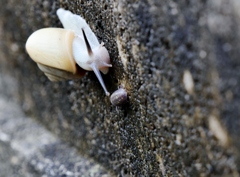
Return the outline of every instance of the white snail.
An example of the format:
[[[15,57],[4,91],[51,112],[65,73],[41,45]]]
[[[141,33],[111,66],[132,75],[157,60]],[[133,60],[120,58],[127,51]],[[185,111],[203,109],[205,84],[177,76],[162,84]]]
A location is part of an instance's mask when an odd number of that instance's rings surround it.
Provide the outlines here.
[[[26,43],[26,49],[31,58],[37,63],[39,67],[51,81],[56,81],[68,79],[81,78],[85,74],[85,70],[90,71],[94,71],[107,96],[109,96],[109,93],[106,88],[99,70],[103,73],[106,74],[111,66],[109,54],[103,43],[99,43],[97,38],[90,28],[86,22],[81,16],[73,14],[69,11],[60,8],[57,10],[57,14],[60,20],[64,27],[64,29],[60,28],[46,28],[35,31],[28,39]]]

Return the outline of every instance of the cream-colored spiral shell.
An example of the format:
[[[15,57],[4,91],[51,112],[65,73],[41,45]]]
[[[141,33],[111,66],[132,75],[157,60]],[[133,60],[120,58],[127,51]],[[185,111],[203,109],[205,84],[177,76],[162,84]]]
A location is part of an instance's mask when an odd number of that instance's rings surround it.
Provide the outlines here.
[[[36,62],[45,65],[63,70],[70,72],[74,74],[77,70],[76,67],[76,63],[73,57],[72,50],[72,45],[75,35],[71,30],[67,30],[59,28],[46,28],[35,31],[28,39],[26,45],[26,49],[31,58]]]

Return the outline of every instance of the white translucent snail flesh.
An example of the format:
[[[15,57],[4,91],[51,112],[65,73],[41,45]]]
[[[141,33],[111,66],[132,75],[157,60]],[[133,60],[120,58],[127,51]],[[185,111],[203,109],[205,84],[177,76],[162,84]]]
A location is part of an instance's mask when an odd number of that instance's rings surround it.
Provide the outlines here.
[[[65,29],[59,28],[46,28],[38,30],[31,35],[28,39],[26,43],[26,49],[31,58],[37,63],[39,67],[51,81],[56,81],[68,79],[81,78],[85,74],[85,70],[90,71],[94,71],[107,96],[109,96],[109,92],[107,90],[99,70],[103,73],[106,74],[111,66],[109,54],[107,50],[103,45],[98,42],[97,38],[85,21],[81,16],[73,14],[69,11],[60,8],[57,10],[57,14]]]

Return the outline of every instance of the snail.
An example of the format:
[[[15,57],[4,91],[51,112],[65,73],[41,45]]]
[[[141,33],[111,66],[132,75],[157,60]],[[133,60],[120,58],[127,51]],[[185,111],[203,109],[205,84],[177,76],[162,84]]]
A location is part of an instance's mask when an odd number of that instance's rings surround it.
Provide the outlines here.
[[[26,49],[30,57],[36,62],[38,66],[51,81],[59,81],[69,79],[74,79],[83,77],[86,71],[94,71],[97,77],[107,96],[111,95],[107,90],[101,75],[100,71],[104,74],[108,74],[109,67],[111,67],[109,54],[103,43],[99,43],[97,38],[90,28],[86,22],[81,16],[73,14],[69,11],[68,11],[61,8],[57,10],[57,15],[62,23],[64,28],[45,28],[38,30],[31,34],[26,43]]]
[[[115,106],[120,106],[126,103],[128,98],[127,95],[127,94],[126,90],[122,87],[121,86],[118,90],[114,91],[110,97],[110,102]]]

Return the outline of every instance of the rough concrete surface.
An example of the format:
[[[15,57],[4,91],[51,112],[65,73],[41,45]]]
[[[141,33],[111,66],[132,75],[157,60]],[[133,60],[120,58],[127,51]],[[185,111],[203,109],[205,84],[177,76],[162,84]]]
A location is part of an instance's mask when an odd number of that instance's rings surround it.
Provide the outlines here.
[[[0,80],[0,149],[0,159],[1,163],[0,168],[0,177],[15,177],[23,176],[21,177],[54,176],[106,176],[104,177],[113,176],[106,172],[103,167],[93,161],[78,154],[76,150],[60,141],[57,137],[36,122],[25,116],[19,106],[15,102],[5,95],[2,94],[6,88],[6,86],[14,87],[14,79],[9,77],[1,77]]]
[[[63,142],[71,144],[78,152],[87,158],[91,158],[118,176],[239,176],[240,166],[240,145],[238,141],[240,132],[239,94],[240,86],[240,62],[239,58],[240,24],[239,4],[238,0],[200,1],[195,0],[165,1],[154,0],[144,1],[103,0],[97,1],[65,1],[25,0],[21,1],[1,0],[4,5],[0,7],[0,74],[15,79],[12,83],[16,89],[12,90],[12,85],[6,84],[3,94],[16,101],[23,111],[45,127]],[[26,53],[24,47],[27,37],[35,30],[46,27],[62,27],[55,13],[60,6],[83,16],[98,37],[99,41],[103,41],[109,52],[113,67],[104,79],[108,89],[111,93],[123,84],[128,93],[128,103],[118,108],[112,105],[104,93],[94,74],[89,71],[81,80],[67,81],[53,83],[48,80]],[[55,153],[50,150],[42,156],[50,156]],[[56,168],[52,166],[56,173],[60,173]],[[63,148],[64,152],[69,151]]]

